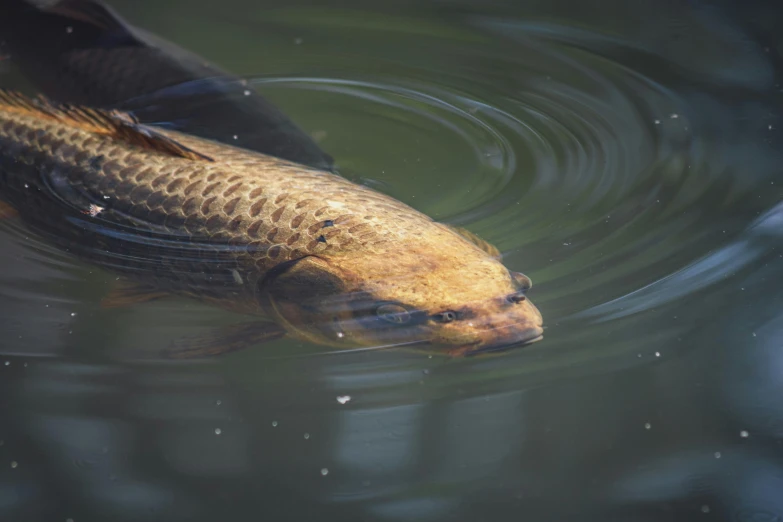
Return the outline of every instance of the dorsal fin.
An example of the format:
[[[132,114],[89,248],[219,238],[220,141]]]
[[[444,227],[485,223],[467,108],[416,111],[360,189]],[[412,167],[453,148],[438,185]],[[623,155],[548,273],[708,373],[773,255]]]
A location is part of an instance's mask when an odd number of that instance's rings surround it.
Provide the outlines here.
[[[58,104],[43,97],[31,98],[17,92],[0,89],[0,109],[48,119],[92,133],[110,137],[142,148],[188,159],[202,161],[214,161],[210,157],[193,150],[148,126],[142,125],[131,114],[115,110],[107,110],[62,104]]]
[[[497,259],[501,259],[502,255],[498,248],[478,236],[472,232],[463,228],[450,225],[446,225],[455,232],[481,249],[492,257]]]

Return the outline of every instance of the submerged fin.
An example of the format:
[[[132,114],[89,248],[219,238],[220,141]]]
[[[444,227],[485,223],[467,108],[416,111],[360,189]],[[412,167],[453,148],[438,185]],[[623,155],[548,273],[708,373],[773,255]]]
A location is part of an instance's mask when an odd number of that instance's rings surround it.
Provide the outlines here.
[[[451,229],[472,243],[495,259],[501,259],[502,255],[498,248],[471,232],[463,228],[450,225],[446,225]]]
[[[216,329],[203,336],[195,337],[189,337],[173,342],[168,349],[164,350],[161,355],[165,358],[174,359],[189,359],[213,356],[240,350],[265,342],[281,338],[286,334],[285,330],[276,324],[267,322],[254,322],[252,323],[240,323]]]
[[[19,215],[18,211],[12,206],[10,204],[0,201],[0,220],[4,219],[8,219],[16,217]]]
[[[89,24],[104,30],[126,35],[129,42],[134,40],[132,35],[121,19],[105,5],[94,0],[60,0],[59,2],[46,8],[45,11],[57,14],[73,20],[78,20]]]
[[[197,152],[147,126],[140,124],[137,119],[128,113],[115,110],[107,110],[62,104],[58,104],[43,97],[30,98],[18,92],[0,89],[0,109],[52,120],[96,134],[102,135],[150,150],[193,160],[214,161],[209,157]]]
[[[121,282],[116,285],[101,301],[101,307],[106,309],[119,308],[153,301],[170,295],[151,286],[133,283]]]

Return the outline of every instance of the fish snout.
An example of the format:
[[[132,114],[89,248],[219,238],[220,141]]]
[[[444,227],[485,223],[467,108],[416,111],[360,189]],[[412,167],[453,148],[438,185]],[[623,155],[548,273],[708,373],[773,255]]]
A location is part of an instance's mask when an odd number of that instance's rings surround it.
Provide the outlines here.
[[[463,356],[503,350],[510,348],[527,345],[542,339],[544,330],[543,325],[543,319],[537,308],[527,299],[508,307],[504,306],[497,310],[485,312],[464,325],[467,330],[462,337],[467,342],[463,342],[457,347],[449,350],[450,355]]]

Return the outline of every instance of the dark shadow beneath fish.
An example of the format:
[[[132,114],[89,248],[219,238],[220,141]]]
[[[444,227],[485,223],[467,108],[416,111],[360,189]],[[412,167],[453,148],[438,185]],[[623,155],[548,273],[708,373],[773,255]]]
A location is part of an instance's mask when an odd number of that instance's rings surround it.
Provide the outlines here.
[[[332,158],[321,150],[312,139],[279,110],[239,79],[228,74],[197,56],[153,35],[129,25],[104,4],[96,0],[61,0],[53,4],[29,0],[1,0],[0,5],[0,55],[9,55],[12,62],[39,91],[58,101],[134,112],[143,123],[173,122],[179,131],[238,146],[325,170],[332,170]]]

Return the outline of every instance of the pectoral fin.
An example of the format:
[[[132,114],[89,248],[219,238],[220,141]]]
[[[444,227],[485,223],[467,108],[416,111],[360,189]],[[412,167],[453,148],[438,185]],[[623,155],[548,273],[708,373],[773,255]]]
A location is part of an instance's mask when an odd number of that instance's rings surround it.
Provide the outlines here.
[[[152,286],[132,283],[121,281],[116,283],[110,291],[101,301],[101,307],[106,309],[119,308],[153,301],[170,295],[159,290]]]
[[[497,259],[501,259],[502,255],[498,248],[478,236],[472,232],[463,228],[450,225],[446,225],[452,230],[478,247],[492,257]]]
[[[165,358],[174,359],[192,359],[219,355],[239,350],[283,337],[286,333],[283,328],[273,323],[265,322],[254,322],[252,323],[240,323],[216,329],[205,335],[194,337],[188,337],[174,342],[160,354]]]
[[[15,208],[8,204],[4,202],[0,201],[0,220],[5,219],[10,219],[18,216],[18,212]]]

